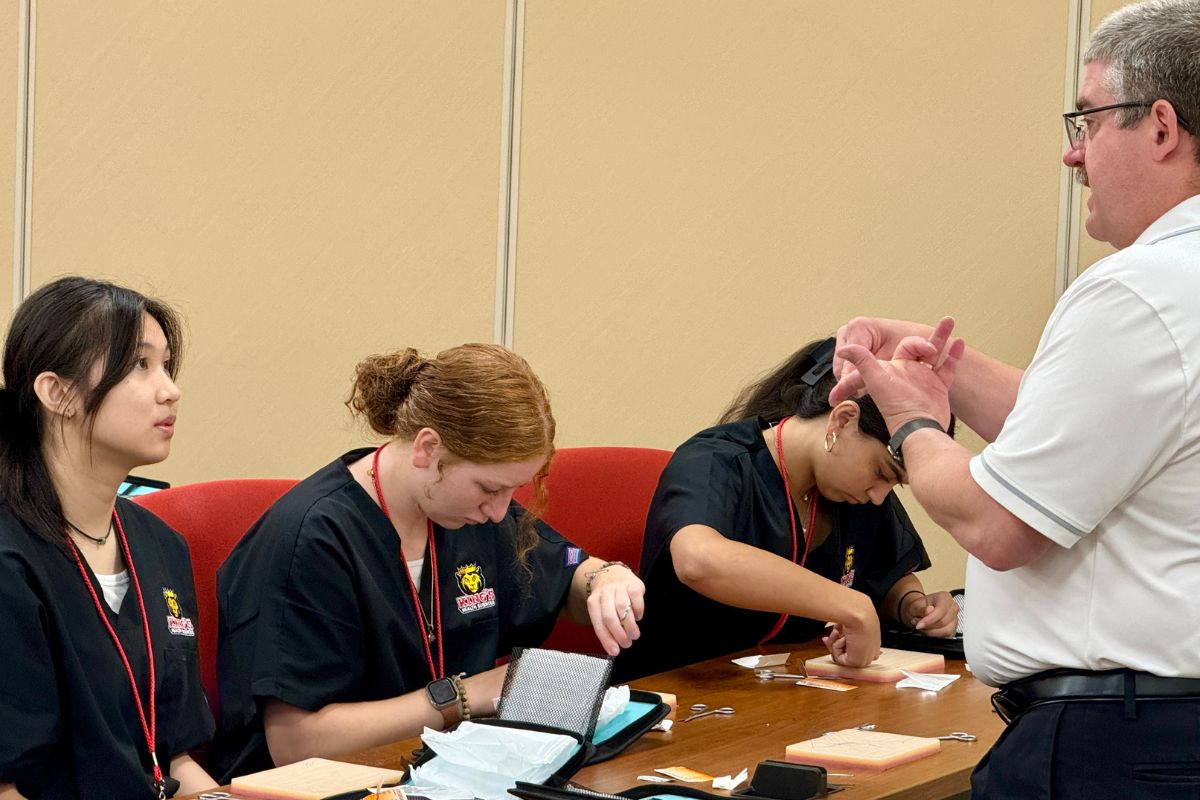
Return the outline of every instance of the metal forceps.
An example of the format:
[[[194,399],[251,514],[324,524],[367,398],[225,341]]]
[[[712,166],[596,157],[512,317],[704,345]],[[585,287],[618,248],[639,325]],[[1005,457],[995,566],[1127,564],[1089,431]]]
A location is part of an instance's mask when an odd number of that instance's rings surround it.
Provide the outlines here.
[[[976,736],[963,731],[956,731],[945,735],[934,737],[931,737],[940,740],[952,740],[969,742],[978,740]]]
[[[769,681],[775,679],[784,679],[805,680],[809,677],[805,674],[791,674],[780,672],[776,672],[770,669],[756,669],[755,674],[761,681]]]
[[[694,713],[682,720],[683,724],[699,718],[715,714],[720,715],[731,715],[735,713],[732,707],[709,708],[706,704],[698,703],[691,706],[690,710]]]

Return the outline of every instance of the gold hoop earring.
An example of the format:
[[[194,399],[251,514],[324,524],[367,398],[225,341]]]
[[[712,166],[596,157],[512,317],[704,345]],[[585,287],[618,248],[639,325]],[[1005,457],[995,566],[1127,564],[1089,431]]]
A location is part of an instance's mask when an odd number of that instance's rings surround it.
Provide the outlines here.
[[[824,448],[827,453],[831,453],[836,444],[837,438],[836,432],[829,433],[825,440]]]

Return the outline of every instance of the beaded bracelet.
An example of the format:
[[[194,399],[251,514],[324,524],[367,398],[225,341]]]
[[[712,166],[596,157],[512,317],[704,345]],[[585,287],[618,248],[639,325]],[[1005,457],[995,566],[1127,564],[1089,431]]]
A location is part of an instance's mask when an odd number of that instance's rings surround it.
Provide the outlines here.
[[[457,691],[457,700],[459,716],[460,721],[471,720],[470,708],[463,680],[465,673],[458,674],[449,676]]]
[[[618,566],[630,569],[624,562],[618,561],[608,561],[601,566],[587,574],[585,584],[585,597],[590,596],[593,586],[594,579],[603,571],[611,567]]]

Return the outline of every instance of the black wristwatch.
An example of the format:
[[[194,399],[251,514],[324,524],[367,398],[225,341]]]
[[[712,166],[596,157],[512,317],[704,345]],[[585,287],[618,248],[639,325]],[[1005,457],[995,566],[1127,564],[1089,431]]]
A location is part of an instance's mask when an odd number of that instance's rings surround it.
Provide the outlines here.
[[[442,714],[444,722],[443,730],[447,730],[459,721],[460,714],[459,691],[457,683],[450,677],[443,677],[427,684],[425,691],[432,706]]]
[[[899,466],[904,467],[902,448],[903,443],[907,437],[917,430],[924,428],[934,428],[944,433],[944,429],[938,422],[930,418],[918,418],[909,421],[900,426],[891,437],[887,446],[889,453]]]

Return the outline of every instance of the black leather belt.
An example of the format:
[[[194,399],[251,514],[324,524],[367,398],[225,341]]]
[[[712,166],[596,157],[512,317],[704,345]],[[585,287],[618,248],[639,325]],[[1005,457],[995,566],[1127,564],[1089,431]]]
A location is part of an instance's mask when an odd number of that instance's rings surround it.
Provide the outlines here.
[[[1135,703],[1140,700],[1200,700],[1200,678],[1180,678],[1166,677],[1125,669],[1108,671],[1054,670],[1040,673],[1007,685],[992,697],[992,705],[1006,724],[1031,707],[1054,702],[1121,701],[1125,703],[1127,717],[1133,718]]]

